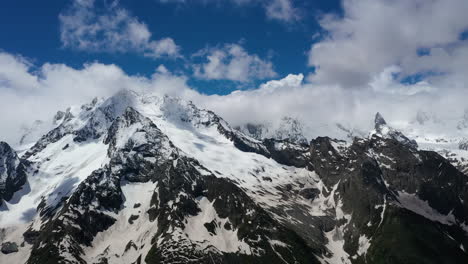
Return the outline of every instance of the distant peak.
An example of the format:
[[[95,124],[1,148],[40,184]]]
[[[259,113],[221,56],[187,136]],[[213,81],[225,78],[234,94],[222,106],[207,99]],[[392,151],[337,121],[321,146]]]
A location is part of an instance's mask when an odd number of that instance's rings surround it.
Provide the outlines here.
[[[382,126],[388,125],[387,124],[385,120],[382,115],[378,112],[377,112],[375,116],[375,122],[374,120],[375,125],[375,129],[377,130]]]
[[[386,121],[385,120],[382,115],[378,112],[377,112],[375,116],[375,134],[379,135],[381,137],[388,138],[392,138],[407,146],[411,147],[411,148],[415,149],[419,148],[415,140],[412,140],[408,138],[401,132],[387,125]]]

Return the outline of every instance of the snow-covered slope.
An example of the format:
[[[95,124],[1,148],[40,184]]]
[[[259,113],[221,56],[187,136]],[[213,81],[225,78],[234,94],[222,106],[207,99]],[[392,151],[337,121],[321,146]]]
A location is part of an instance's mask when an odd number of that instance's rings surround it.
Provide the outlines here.
[[[3,210],[0,216],[0,223],[3,231],[2,240],[24,245],[23,233],[36,234],[47,226],[56,226],[57,219],[71,226],[80,225],[65,217],[71,213],[65,210],[87,182],[100,170],[108,167],[114,173],[124,164],[142,163],[139,157],[135,161],[132,155],[144,155],[145,167],[137,167],[145,171],[145,176],[134,175],[130,172],[138,168],[133,168],[125,172],[125,179],[120,188],[125,201],[118,207],[129,208],[111,214],[116,223],[104,232],[98,232],[91,242],[92,248],[81,248],[86,253],[77,255],[75,248],[76,238],[65,236],[60,240],[61,249],[58,258],[81,260],[93,262],[105,257],[109,260],[124,263],[145,257],[151,247],[154,234],[162,231],[149,218],[153,194],[160,184],[156,183],[151,184],[133,183],[133,181],[149,181],[152,166],[170,161],[172,167],[181,167],[184,162],[173,155],[197,159],[190,177],[195,177],[197,173],[209,176],[214,174],[230,179],[252,192],[274,187],[263,187],[262,182],[270,183],[286,173],[298,178],[309,174],[300,168],[282,166],[273,160],[261,155],[241,151],[234,145],[233,140],[255,149],[261,145],[255,140],[244,136],[233,130],[221,119],[211,112],[197,109],[193,104],[175,98],[154,96],[140,96],[134,92],[125,90],[106,100],[96,100],[85,106],[68,108],[59,124],[35,143],[22,157],[31,163],[31,171],[26,185],[10,200],[2,205]],[[210,204],[214,203],[204,198],[198,202],[201,213],[187,218],[186,228],[177,231],[192,243],[198,241],[203,245],[216,248],[221,252],[235,253],[251,255],[254,248],[239,240],[234,224],[228,229],[216,229],[220,236],[209,243],[205,241],[213,234],[200,232],[197,220],[204,213],[203,219],[214,216],[226,225],[228,218],[219,216]],[[133,221],[134,237],[131,244],[139,245],[137,252],[127,253],[128,239],[125,243],[119,238],[120,230],[128,228],[131,217],[137,217]],[[19,253],[1,256],[9,260],[23,263],[32,247],[19,247]],[[125,253],[113,260],[114,253],[125,249]],[[42,260],[31,255],[28,259],[33,262]],[[131,143],[134,151],[127,152],[126,147]],[[152,150],[148,153],[142,153],[149,144]],[[32,248],[33,254],[39,250],[40,246]],[[268,250],[258,248],[268,256]],[[128,109],[135,109],[133,113],[129,114]],[[170,134],[170,139],[161,140]],[[259,151],[267,151],[263,146]]]
[[[360,138],[351,130],[332,124],[348,141],[319,137],[309,142],[304,137],[308,130],[296,119],[282,118],[281,125],[268,133],[247,127],[235,129],[213,112],[197,108],[192,102],[156,94],[140,94],[126,89],[107,99],[96,99],[88,104],[58,112],[50,129],[32,145],[18,155],[6,145],[0,153],[0,171],[3,179],[19,179],[14,186],[5,188],[12,195],[4,196],[0,211],[0,240],[12,252],[0,254],[0,262],[17,263],[296,263],[365,263],[367,259],[385,259],[389,255],[397,260],[410,256],[397,245],[387,246],[386,231],[402,236],[407,231],[404,222],[424,223],[424,227],[412,235],[428,232],[437,238],[440,251],[452,252],[447,263],[468,259],[460,245],[467,247],[468,239],[462,234],[467,230],[468,208],[463,201],[468,198],[467,178],[436,153],[419,151],[417,145],[402,133],[386,124],[380,115],[376,116],[375,132]],[[432,247],[432,239],[422,245],[413,244],[411,238],[405,247],[420,252]],[[386,244],[387,251],[379,251]]]

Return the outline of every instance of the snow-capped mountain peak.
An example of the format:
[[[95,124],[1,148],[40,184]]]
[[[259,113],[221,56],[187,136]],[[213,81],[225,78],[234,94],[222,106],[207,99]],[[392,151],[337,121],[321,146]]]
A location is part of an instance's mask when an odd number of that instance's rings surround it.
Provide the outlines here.
[[[398,260],[408,259],[409,255],[396,244],[388,245],[387,241],[399,236],[434,236],[438,247],[432,247],[434,239],[424,239],[415,244],[409,240],[404,244],[406,250],[430,248],[437,251],[437,256],[450,251],[449,263],[468,259],[459,246],[466,244],[467,209],[464,200],[468,198],[468,178],[440,156],[430,151],[420,151],[412,140],[388,125],[379,113],[375,119],[375,129],[369,137],[354,137],[351,142],[320,136],[309,142],[302,136],[309,129],[295,118],[282,118],[272,137],[267,137],[263,127],[255,126],[235,129],[214,112],[198,108],[194,103],[177,98],[155,94],[143,94],[124,89],[108,99],[96,99],[87,104],[57,113],[53,127],[22,155],[18,155],[5,143],[0,143],[0,193],[3,199],[0,212],[0,238],[8,254],[0,254],[0,260],[15,263],[237,263],[363,263],[371,259],[385,259],[386,253]],[[417,228],[408,228],[409,223],[416,223]]]
[[[378,112],[377,112],[374,119],[375,129],[378,131],[382,129],[382,128],[387,126],[387,124],[385,120],[382,115]]]
[[[304,134],[305,128],[303,124],[298,118],[294,118],[289,116],[283,116],[279,121],[275,123],[257,124],[247,123],[241,126],[236,127],[236,129],[249,136],[258,140],[261,140],[271,138],[279,140],[286,140],[290,141],[294,143],[303,144],[307,144],[308,141]]]
[[[370,135],[377,135],[386,138],[391,138],[404,144],[411,148],[416,149],[418,148],[418,145],[416,141],[407,137],[401,132],[389,126],[383,117],[379,112],[377,112],[374,119],[375,129]]]

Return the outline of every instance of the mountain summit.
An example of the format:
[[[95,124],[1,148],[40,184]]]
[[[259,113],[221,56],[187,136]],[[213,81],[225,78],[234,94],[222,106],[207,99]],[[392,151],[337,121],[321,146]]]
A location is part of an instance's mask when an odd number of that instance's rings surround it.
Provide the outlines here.
[[[215,113],[178,98],[124,90],[109,98],[98,99],[79,107],[72,107],[57,114],[53,126],[26,151],[18,154],[7,143],[0,143],[0,219],[1,263],[213,263],[468,263],[468,204],[468,177],[435,152],[419,150],[417,144],[387,124],[379,113],[375,119],[375,130],[367,137],[357,137],[351,142],[320,136],[309,142],[299,137],[302,127],[292,119],[285,120],[285,132],[279,137],[254,137],[232,127]]]
[[[387,125],[386,121],[385,120],[382,115],[381,115],[378,111],[375,116],[374,122],[375,124],[375,128],[377,131],[381,131],[381,129]]]
[[[401,132],[389,126],[386,122],[382,115],[378,112],[377,112],[375,116],[374,122],[375,124],[375,134],[379,135],[383,137],[391,138],[404,144],[411,148],[416,149],[418,148],[418,145],[416,141],[408,138]]]

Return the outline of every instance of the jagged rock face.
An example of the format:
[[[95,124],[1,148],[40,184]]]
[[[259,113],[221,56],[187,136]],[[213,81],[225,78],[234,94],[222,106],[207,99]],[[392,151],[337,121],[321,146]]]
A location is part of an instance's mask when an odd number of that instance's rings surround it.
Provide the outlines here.
[[[27,169],[26,162],[19,159],[16,153],[8,144],[4,142],[0,142],[0,205],[5,199],[6,201],[10,200],[14,192],[18,191],[21,187],[26,181],[26,171]]]
[[[468,140],[466,139],[464,139],[460,141],[458,147],[461,150],[468,150]]]
[[[406,137],[403,133],[388,126],[386,122],[380,113],[377,113],[375,117],[375,130],[377,134],[384,137],[388,137],[400,142],[411,148],[415,149],[419,147],[415,140],[410,139]]]
[[[344,263],[467,263],[468,256],[463,249],[468,247],[467,231],[468,209],[464,202],[468,197],[467,178],[444,158],[434,152],[418,150],[411,140],[388,125],[380,114],[376,116],[375,130],[369,137],[355,138],[352,143],[320,136],[306,145],[289,139],[255,139],[235,129],[213,112],[197,108],[193,103],[169,97],[143,96],[124,91],[106,100],[96,100],[79,108],[72,108],[57,115],[57,126],[42,138],[20,159],[8,151],[10,158],[31,167],[27,171],[29,193],[25,192],[0,213],[0,242],[19,244],[17,253],[0,254],[0,262],[40,264],[52,263]]]
[[[387,124],[385,120],[382,115],[378,112],[375,117],[374,122],[375,124],[375,128],[377,131],[381,131],[383,127],[387,126]]]
[[[298,145],[286,140],[286,141],[271,139],[266,139],[262,142],[266,147],[269,153],[269,157],[281,164],[303,168],[309,167],[309,169],[312,169],[310,160],[309,159],[309,145]]]
[[[266,139],[272,139],[280,141],[288,141],[295,144],[308,144],[308,141],[304,135],[304,126],[299,119],[286,116],[280,119],[277,124],[274,125],[269,123],[265,124],[256,124],[248,123],[244,125],[235,127],[235,129],[255,139],[262,141]]]
[[[286,139],[291,141],[292,142],[300,144],[307,144],[307,140],[304,136],[303,130],[304,128],[301,122],[297,119],[289,117],[283,117],[279,127],[275,133],[275,138],[282,140]]]
[[[374,135],[370,138],[357,140],[344,151],[339,151],[334,140],[327,138],[319,138],[312,141],[311,154],[314,167],[327,185],[338,193],[337,198],[342,202],[343,218],[334,230],[340,230],[344,239],[344,249],[351,257],[352,263],[407,263],[418,263],[422,261],[426,263],[462,263],[467,261],[468,257],[462,248],[467,247],[466,227],[467,207],[464,202],[468,197],[467,178],[447,161],[434,152],[419,151],[396,139]],[[434,238],[437,242],[437,251],[434,247]],[[401,238],[405,238],[405,242],[397,242]],[[411,242],[420,238],[420,242]],[[430,257],[425,254],[436,254]]]
[[[67,135],[73,135],[73,141],[78,143],[90,140],[96,140],[103,136],[114,119],[121,115],[127,107],[132,105],[135,94],[131,91],[124,90],[101,103],[98,99],[94,99],[91,103],[83,105],[77,109],[69,109],[63,114],[59,112],[56,114],[54,123],[59,124],[39,139],[23,156],[24,159],[28,159],[43,150],[49,145],[58,141]]]
[[[248,135],[258,140],[263,140],[265,136],[268,132],[268,128],[264,125],[263,124],[259,124],[247,123],[246,125],[240,126],[235,127],[235,129],[240,131],[247,135]]]
[[[154,185],[152,192],[147,198],[150,202],[146,212],[132,217],[130,222],[142,218],[147,218],[147,225],[153,226],[154,232],[148,235],[149,241],[128,241],[128,245],[138,252],[132,262],[144,258],[147,263],[177,263],[189,259],[198,263],[236,263],[248,261],[269,261],[280,264],[284,259],[299,263],[313,263],[318,261],[305,242],[295,233],[279,224],[234,184],[225,179],[217,178],[209,171],[194,160],[181,155],[169,140],[150,120],[145,118],[130,107],[122,116],[117,118],[111,126],[105,140],[109,145],[110,164],[102,169],[94,172],[81,184],[68,201],[63,204],[52,219],[44,224],[34,245],[28,263],[59,263],[66,260],[75,263],[85,263],[83,252],[85,246],[92,246],[93,238],[99,233],[119,224],[117,219],[110,214],[120,214],[126,198],[122,188],[123,182],[141,182]],[[105,251],[98,256],[99,262],[108,262],[119,261],[120,256],[110,255]],[[210,236],[219,239],[231,238],[224,247],[209,241]],[[141,247],[146,247],[147,252],[140,252]]]

